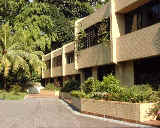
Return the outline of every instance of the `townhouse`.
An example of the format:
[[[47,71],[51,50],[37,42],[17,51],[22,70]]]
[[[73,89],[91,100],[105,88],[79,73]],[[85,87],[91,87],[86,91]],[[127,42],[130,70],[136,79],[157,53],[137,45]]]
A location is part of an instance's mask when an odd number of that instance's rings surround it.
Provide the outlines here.
[[[43,59],[46,63],[48,68],[42,74],[42,78],[50,81],[56,83],[61,81],[61,82],[69,78],[75,79],[84,82],[87,78],[92,76],[97,79],[102,80],[105,75],[112,73],[120,80],[121,84],[125,85],[144,84],[148,83],[153,85],[157,87],[160,83],[160,70],[159,65],[160,59],[159,55],[160,55],[160,0],[111,0],[102,7],[103,8],[98,9],[92,14],[88,16],[78,20],[75,23],[75,41],[65,45],[61,48],[55,50],[48,54],[43,57]],[[78,38],[85,33],[83,37]]]

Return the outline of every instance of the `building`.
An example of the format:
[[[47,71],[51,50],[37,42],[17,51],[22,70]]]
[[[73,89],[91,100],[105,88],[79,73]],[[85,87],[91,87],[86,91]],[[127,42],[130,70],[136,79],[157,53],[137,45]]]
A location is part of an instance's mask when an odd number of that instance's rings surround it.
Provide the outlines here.
[[[111,0],[101,8],[96,10],[97,11],[92,14],[76,21],[75,26],[75,33],[76,41],[70,43],[44,56],[44,60],[48,64],[50,69],[43,72],[42,79],[51,78],[55,82],[65,80],[69,78],[73,78],[84,82],[88,77],[92,76],[100,80],[106,75],[112,73],[120,80],[121,84],[125,85],[144,84],[148,83],[152,84],[156,86],[160,84],[160,70],[159,66],[160,58],[160,18],[160,0]],[[85,32],[85,36],[79,39],[79,34],[83,35],[83,32]]]

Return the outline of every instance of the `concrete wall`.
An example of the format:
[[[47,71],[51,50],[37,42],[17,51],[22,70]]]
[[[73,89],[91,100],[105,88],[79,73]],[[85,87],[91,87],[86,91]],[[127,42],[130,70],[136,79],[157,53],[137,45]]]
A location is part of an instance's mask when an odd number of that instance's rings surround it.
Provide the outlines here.
[[[88,112],[90,113],[104,115],[115,118],[128,120],[131,121],[137,121],[142,122],[150,120],[155,118],[153,116],[149,116],[148,113],[153,107],[154,104],[152,103],[129,103],[125,102],[111,101],[98,100],[90,99],[82,99],[81,102],[81,111],[84,112]]]
[[[116,76],[116,78],[119,79],[121,84],[124,85],[134,85],[134,65],[132,61],[128,62],[118,63],[115,68],[116,72],[115,70]]]
[[[60,48],[56,50],[51,52],[51,77],[59,77],[63,75],[63,73],[62,66],[56,67],[53,66],[53,58],[58,56],[62,55],[63,50],[64,49]]]
[[[50,78],[51,76],[51,69],[42,69],[42,78]],[[50,60],[51,60],[51,54],[50,53],[46,55],[45,54],[42,58],[42,62],[43,60],[44,62]]]
[[[75,66],[76,70],[80,70],[78,69],[89,67],[111,63],[111,61],[112,55],[111,57],[112,46],[108,47],[110,48],[105,48],[104,46],[100,45],[99,46],[95,46],[87,49],[81,50],[80,53],[76,53],[75,60]],[[104,5],[105,6],[101,8],[96,10],[94,13],[84,18],[77,20],[75,24],[75,37],[77,41],[78,33],[82,30],[84,30],[97,23],[102,21],[105,17],[106,18],[110,17],[111,12],[110,10],[111,4],[109,1],[108,3]],[[77,43],[75,43],[75,48],[77,48]],[[100,60],[95,60],[98,58]],[[111,41],[110,44],[112,43]],[[96,57],[93,57],[94,56]]]
[[[60,97],[78,109],[79,111],[87,113],[94,114],[106,117],[106,116],[108,117],[125,120],[131,121],[140,122],[148,121],[152,119],[153,121],[154,117],[148,114],[152,108],[153,108],[155,104],[153,103],[130,103],[126,102],[110,101],[101,100],[89,99],[77,98],[72,96],[68,93],[60,93]]]
[[[137,8],[137,7],[141,6],[150,1],[151,0],[112,0],[114,1],[116,6],[115,7],[116,13],[125,13]]]
[[[72,42],[63,46],[63,61],[62,59],[63,63],[63,76],[73,75],[77,74],[81,74],[77,71],[79,70],[75,70],[75,63],[67,64],[67,61],[66,54],[75,50],[74,46],[75,48],[75,42]]]
[[[63,76],[73,75],[80,74],[78,70],[75,70],[75,64],[73,63],[69,64],[65,64],[65,66],[63,72]]]
[[[160,37],[160,33],[159,29],[160,23],[153,25],[136,31],[122,36],[118,38],[117,39],[117,60],[118,62],[131,60],[135,59],[139,59],[147,57],[155,56],[160,55]]]
[[[112,52],[111,50],[112,57],[112,61],[115,63],[117,63],[117,55],[116,57],[117,51],[117,41],[116,39],[125,33],[125,22],[124,15],[120,14],[117,14],[116,11],[116,0],[111,0],[111,19],[110,17],[111,21],[111,40],[112,44],[111,42],[112,50],[111,48]]]
[[[111,55],[111,48],[109,44],[108,42],[108,44],[102,43],[103,44],[96,45],[92,47],[82,50],[78,51],[77,60],[77,68],[80,69],[81,69],[89,67],[93,67],[102,65],[106,64],[110,64],[112,63],[111,58],[112,58]]]
[[[108,2],[108,3],[104,5],[104,7],[97,9],[95,12],[88,16],[76,21],[75,28],[77,31],[74,32],[79,33],[80,31],[85,29],[101,21],[106,17],[110,17],[110,2]]]

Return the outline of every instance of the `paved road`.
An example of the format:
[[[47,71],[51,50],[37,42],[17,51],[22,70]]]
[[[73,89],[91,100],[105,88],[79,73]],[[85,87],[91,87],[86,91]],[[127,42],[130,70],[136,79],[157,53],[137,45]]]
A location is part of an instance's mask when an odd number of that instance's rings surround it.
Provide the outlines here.
[[[130,128],[128,126],[116,123],[113,123],[97,119],[95,119],[87,117],[80,116],[73,113],[57,99],[55,98],[51,99],[47,98],[41,99],[30,99],[32,98],[21,101],[0,101],[0,128]]]

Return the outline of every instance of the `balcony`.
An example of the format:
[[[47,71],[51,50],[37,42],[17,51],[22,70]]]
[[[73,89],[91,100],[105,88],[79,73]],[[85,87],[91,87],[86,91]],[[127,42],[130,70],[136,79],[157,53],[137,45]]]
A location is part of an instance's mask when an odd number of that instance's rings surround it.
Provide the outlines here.
[[[42,76],[43,80],[45,78],[50,78],[51,76],[51,69],[49,69],[42,72]]]
[[[62,68],[62,59],[57,61],[61,63],[61,64],[56,64],[55,66],[54,58],[59,57],[57,56],[62,56],[62,50],[64,49],[60,48],[56,50],[51,52],[51,69],[52,67],[51,73],[51,77],[58,77],[62,76],[62,70],[63,72]]]
[[[160,23],[158,23],[145,28],[139,30],[122,36],[117,39],[117,61],[125,61],[137,59],[149,57],[160,55],[160,30],[159,32],[160,27]]]
[[[151,0],[116,0],[112,1],[116,3],[114,3],[115,5],[115,9],[117,13],[126,13],[139,7],[150,1]]]
[[[63,76],[74,75],[78,74],[80,73],[76,70],[75,69],[75,64],[73,63],[69,64],[65,64],[63,74]]]
[[[71,42],[71,43],[64,45],[63,48],[64,52],[63,57],[66,57],[62,60],[64,60],[63,63],[63,76],[65,76],[79,74],[77,70],[75,70],[74,57],[74,48],[75,42]],[[73,56],[73,62],[69,63],[67,63],[67,54],[70,54],[68,53],[73,53],[72,58]]]
[[[103,43],[96,45],[92,47],[90,47],[86,49],[81,50],[78,52],[77,59],[77,68],[80,69],[85,68],[98,66],[107,64],[111,64],[112,62],[111,46],[112,45],[107,44],[109,45],[107,45]]]

